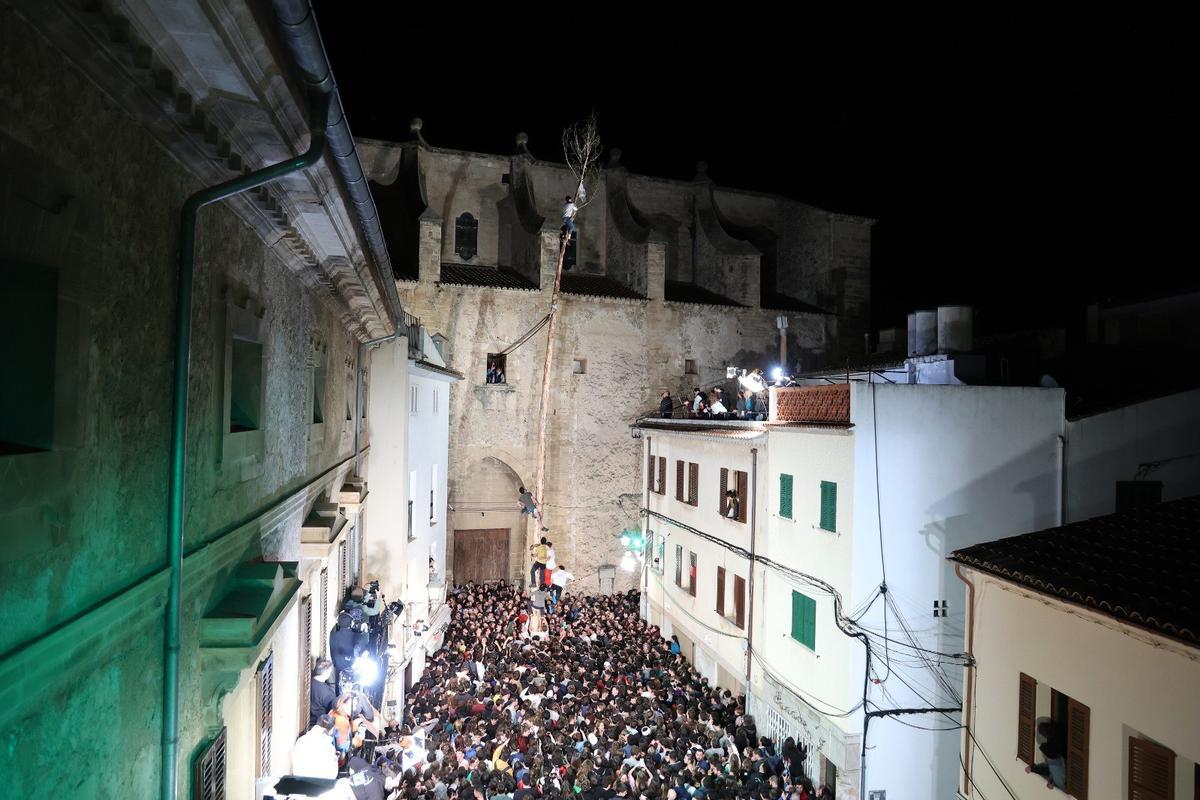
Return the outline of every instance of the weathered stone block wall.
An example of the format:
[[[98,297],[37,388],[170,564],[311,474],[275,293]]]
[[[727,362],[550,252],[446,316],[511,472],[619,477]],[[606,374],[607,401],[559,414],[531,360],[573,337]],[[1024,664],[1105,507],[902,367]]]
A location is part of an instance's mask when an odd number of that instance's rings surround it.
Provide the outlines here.
[[[652,227],[661,232],[667,238],[668,244],[666,271],[666,280],[691,281],[695,278],[693,241],[694,227],[694,192],[690,186],[676,182],[644,176],[629,175],[628,184],[629,197],[633,205]]]
[[[198,185],[159,144],[17,15],[0,9],[0,225],[0,256],[58,268],[60,331],[67,335],[56,358],[57,380],[72,421],[50,451],[0,457],[0,528],[6,546],[0,560],[0,651],[6,658],[95,605],[104,610],[129,587],[164,567],[173,329],[179,208]],[[187,457],[186,549],[197,553],[236,521],[281,499],[351,453],[351,432],[344,414],[352,342],[332,310],[306,290],[280,257],[224,205],[202,210],[198,228]],[[162,609],[149,602],[128,616],[107,622],[103,644],[71,655],[67,668],[42,674],[29,670],[28,684],[7,683],[6,712],[13,721],[0,736],[0,764],[11,796],[34,796],[53,789],[78,797],[151,797],[157,792],[161,697]],[[196,627],[234,563],[264,551],[280,559],[298,555],[298,521],[274,529],[263,543],[257,529],[222,539],[221,562],[204,575],[186,576],[183,609],[181,795],[190,788],[189,758],[210,733],[217,696],[203,692]],[[227,290],[255,298],[263,310],[265,377],[261,450],[248,469],[233,473],[223,462]],[[312,425],[313,368],[325,367],[324,424]],[[63,768],[62,743],[69,742],[72,763],[86,768]]]

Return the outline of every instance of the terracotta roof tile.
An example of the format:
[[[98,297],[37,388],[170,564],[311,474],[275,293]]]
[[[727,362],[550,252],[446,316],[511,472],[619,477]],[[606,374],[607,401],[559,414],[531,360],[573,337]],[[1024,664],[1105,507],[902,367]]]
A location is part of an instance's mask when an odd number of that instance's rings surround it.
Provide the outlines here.
[[[847,383],[827,385],[777,388],[773,393],[774,410],[771,421],[790,422],[850,424],[850,388]]]
[[[951,559],[1046,594],[1084,605],[1127,623],[1151,630],[1194,646],[1200,646],[1200,495],[985,543],[953,552]]]
[[[644,297],[614,278],[606,275],[593,275],[563,272],[560,287],[562,292],[570,294],[629,299],[646,299]]]
[[[678,281],[666,280],[665,285],[665,300],[669,302],[680,302],[710,305],[717,305],[737,307],[742,307],[740,304],[730,299],[691,283]]]
[[[537,286],[530,280],[511,269],[503,267],[485,267],[443,263],[441,267],[440,283],[446,284],[465,285],[508,289],[537,290]]]

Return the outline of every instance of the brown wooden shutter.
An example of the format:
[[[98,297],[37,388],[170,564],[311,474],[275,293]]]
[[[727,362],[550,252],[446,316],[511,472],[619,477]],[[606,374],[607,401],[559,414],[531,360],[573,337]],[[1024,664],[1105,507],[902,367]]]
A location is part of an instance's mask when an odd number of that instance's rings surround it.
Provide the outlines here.
[[[681,460],[676,460],[676,500],[683,502],[685,498],[685,483],[684,462]]]
[[[1020,679],[1018,710],[1018,728],[1017,759],[1029,765],[1033,764],[1034,754],[1036,719],[1036,680],[1021,672]]]
[[[654,491],[654,476],[655,456],[652,454],[648,454],[648,458],[646,472],[646,485],[648,491]]]
[[[1074,699],[1068,698],[1067,738],[1067,793],[1079,800],[1087,800],[1088,794],[1089,747],[1090,729],[1090,708]]]
[[[737,518],[739,522],[745,523],[747,520],[747,509],[749,501],[748,490],[748,473],[739,470],[736,474],[736,491],[739,501]]]
[[[725,591],[726,571],[724,567],[718,567],[716,574],[716,612],[723,617],[725,613]]]
[[[661,456],[658,459],[658,493],[665,495],[667,482],[666,479],[666,458]]]
[[[745,628],[745,604],[746,582],[744,578],[734,575],[734,582],[735,624],[740,628]]]
[[[699,464],[689,462],[688,495],[688,503],[694,506],[698,506],[698,484]]]
[[[321,593],[320,604],[320,626],[321,640],[319,652],[322,656],[326,655],[328,651],[328,622],[329,618],[328,591],[328,568],[326,567],[321,569],[320,582],[320,589]]]
[[[257,711],[258,715],[259,749],[258,777],[270,776],[271,768],[272,736],[273,728],[273,652],[259,666],[257,679],[258,695]]]
[[[193,797],[197,800],[226,800],[226,756],[227,728],[222,728],[220,732],[204,752],[196,758],[193,785]]]
[[[1174,800],[1175,776],[1175,753],[1163,746],[1145,739],[1129,737],[1129,769],[1128,800]]]
[[[720,490],[718,498],[718,513],[723,517],[727,512],[727,502],[726,493],[728,490],[728,476],[729,470],[726,468],[721,468],[720,473]]]
[[[312,624],[312,598],[311,594],[302,598],[300,606],[299,646],[298,715],[299,728],[302,734],[307,730],[310,713],[312,667],[311,650]]]

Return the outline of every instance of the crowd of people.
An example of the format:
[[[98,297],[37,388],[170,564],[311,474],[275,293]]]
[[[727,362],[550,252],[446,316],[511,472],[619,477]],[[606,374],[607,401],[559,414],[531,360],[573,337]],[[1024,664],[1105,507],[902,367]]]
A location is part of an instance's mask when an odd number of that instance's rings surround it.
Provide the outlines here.
[[[765,800],[813,800],[832,797],[830,790],[806,778],[806,749],[789,739],[779,744],[761,736],[741,697],[709,684],[685,658],[676,640],[666,640],[640,618],[638,593],[595,596],[563,595],[537,626],[532,624],[534,596],[543,589],[498,584],[461,586],[447,597],[452,612],[442,648],[428,658],[423,676],[409,691],[401,720],[390,720],[381,731],[376,765],[354,757],[349,761],[351,789],[358,800],[593,800],[617,797],[645,800],[716,800],[742,798]]]
[[[660,395],[659,414],[660,418],[671,418],[675,416],[675,411],[678,407],[684,411],[687,418],[762,421],[767,419],[768,413],[767,396],[765,392],[753,392],[749,390],[738,390],[731,399],[721,386],[717,386],[706,392],[699,387],[694,387],[691,398],[680,398],[678,405],[667,390]]]

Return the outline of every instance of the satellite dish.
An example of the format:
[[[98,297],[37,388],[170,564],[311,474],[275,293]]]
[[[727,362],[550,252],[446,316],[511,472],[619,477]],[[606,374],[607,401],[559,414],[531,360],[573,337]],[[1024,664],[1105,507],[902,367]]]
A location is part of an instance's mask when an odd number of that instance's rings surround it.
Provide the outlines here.
[[[739,383],[743,388],[755,393],[766,391],[767,387],[761,376],[761,373],[756,370],[755,372],[738,377]]]

